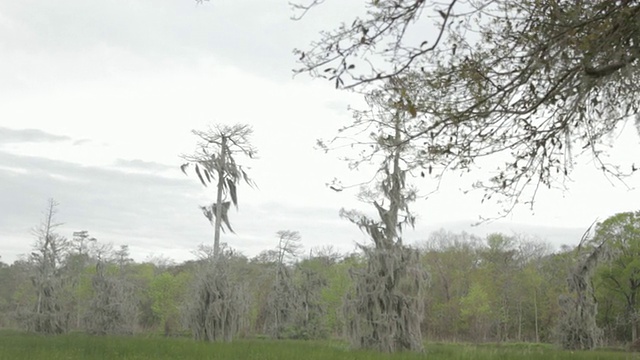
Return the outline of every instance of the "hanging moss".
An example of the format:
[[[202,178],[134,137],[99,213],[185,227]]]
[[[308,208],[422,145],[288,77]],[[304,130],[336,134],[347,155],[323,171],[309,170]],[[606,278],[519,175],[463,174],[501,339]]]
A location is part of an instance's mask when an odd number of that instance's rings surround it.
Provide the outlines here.
[[[111,275],[107,274],[106,267],[108,265],[100,260],[96,266],[96,273],[93,277],[92,284],[94,295],[89,306],[89,310],[85,318],[85,328],[90,334],[101,335],[116,335],[132,334],[137,321],[137,303],[133,284],[123,277]]]
[[[185,309],[185,324],[192,332],[194,339],[204,341],[221,341],[230,342],[238,333],[242,324],[242,320],[247,307],[241,286],[233,281],[230,276],[230,259],[225,253],[207,261],[196,276],[193,289],[193,294]]]
[[[382,177],[379,183],[379,189],[384,197],[383,203],[372,202],[381,220],[376,221],[355,211],[343,211],[342,215],[357,225],[368,234],[373,242],[373,247],[360,246],[366,257],[366,268],[360,272],[356,270],[351,272],[354,283],[353,291],[346,296],[344,309],[347,320],[347,333],[354,348],[374,349],[382,352],[411,351],[423,351],[421,327],[423,316],[423,298],[427,280],[427,274],[420,265],[418,252],[403,245],[401,235],[404,225],[413,227],[415,219],[409,211],[408,203],[414,200],[416,196],[415,191],[407,186],[405,181],[408,170],[400,167],[407,140],[402,138],[402,121],[401,112],[397,112],[393,119],[394,135],[379,136],[380,146],[384,148],[387,155],[378,173]],[[384,207],[384,202],[388,202],[388,207]]]
[[[364,248],[367,264],[365,269],[351,271],[351,275],[354,281],[354,289],[346,298],[344,310],[347,318],[347,332],[352,346],[356,348],[374,349],[382,352],[411,351],[423,351],[420,323],[423,316],[423,299],[427,278],[426,274],[420,267],[419,256],[416,250],[396,244],[389,249]]]
[[[597,302],[592,282],[592,278],[598,264],[611,256],[606,240],[598,245],[591,248],[586,251],[583,259],[579,261],[567,279],[569,294],[560,296],[559,303],[561,311],[556,330],[556,338],[562,348],[574,350],[588,350],[596,348],[602,342],[603,332],[596,323],[597,309]],[[589,242],[590,227],[582,238],[578,251],[583,251],[582,245]]]

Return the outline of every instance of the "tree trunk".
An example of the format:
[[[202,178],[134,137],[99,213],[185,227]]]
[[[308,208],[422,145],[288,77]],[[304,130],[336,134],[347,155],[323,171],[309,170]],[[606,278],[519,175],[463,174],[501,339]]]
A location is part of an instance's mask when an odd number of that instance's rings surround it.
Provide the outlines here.
[[[522,309],[522,302],[519,302],[518,305],[518,333],[517,338],[520,343],[522,340],[522,329],[523,325],[522,316],[523,318]]]
[[[638,329],[639,325],[638,316],[637,312],[635,311],[635,307],[632,307],[627,310],[628,314],[628,318],[630,319],[631,331],[631,343],[635,342],[638,338]]]
[[[537,297],[537,292],[534,288],[534,311],[535,331],[535,339],[536,343],[540,343],[539,334],[538,316]]]
[[[218,159],[217,159],[220,163],[218,167],[218,182],[217,187],[216,210],[216,216],[214,230],[214,261],[218,258],[220,250],[220,234],[223,208],[222,204],[222,200],[224,185],[225,166],[226,156],[226,138],[223,134],[221,141],[221,146],[220,153]]]

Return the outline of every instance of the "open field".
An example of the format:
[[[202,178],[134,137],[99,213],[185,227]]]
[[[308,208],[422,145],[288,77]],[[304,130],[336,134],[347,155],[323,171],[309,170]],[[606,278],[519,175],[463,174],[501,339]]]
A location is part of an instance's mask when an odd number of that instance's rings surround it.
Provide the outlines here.
[[[328,342],[282,341],[258,340],[239,340],[230,344],[219,344],[199,343],[186,339],[176,339],[133,337],[94,337],[78,334],[50,337],[31,335],[14,332],[0,332],[0,360],[28,359],[32,360],[107,359],[235,359],[286,360],[347,359],[351,360],[430,359],[542,359],[546,360],[559,359],[617,359],[640,359],[640,354],[606,351],[584,352],[569,352],[556,350],[548,345],[522,344],[496,345],[434,344],[429,344],[426,354],[407,353],[390,355],[364,351],[349,351],[344,344]]]

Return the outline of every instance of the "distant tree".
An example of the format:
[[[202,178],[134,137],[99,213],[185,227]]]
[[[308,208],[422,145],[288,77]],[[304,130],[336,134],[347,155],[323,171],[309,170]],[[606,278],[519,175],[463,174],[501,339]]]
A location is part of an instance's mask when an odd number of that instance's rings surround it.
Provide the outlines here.
[[[250,137],[254,131],[247,125],[237,124],[233,126],[218,125],[205,131],[192,130],[194,134],[199,138],[198,149],[194,154],[182,156],[187,162],[180,167],[185,174],[189,165],[194,165],[194,170],[200,181],[204,186],[215,181],[217,191],[216,202],[208,206],[201,206],[204,215],[214,226],[214,259],[219,254],[220,246],[220,232],[223,222],[229,231],[233,232],[229,220],[228,213],[231,204],[238,206],[237,187],[242,180],[253,186],[253,182],[248,176],[243,167],[236,163],[236,155],[244,155],[253,159],[257,152],[250,142]]]
[[[174,275],[168,271],[164,271],[154,277],[149,286],[149,290],[152,301],[152,309],[154,313],[160,320],[163,325],[165,336],[172,336],[177,335],[180,323],[180,303],[185,300],[188,280],[189,280],[189,274],[182,272],[178,274]]]
[[[630,330],[627,340],[634,342],[638,340],[638,329],[640,325],[640,313],[638,296],[640,296],[640,211],[617,214],[596,225],[593,242],[598,243],[607,241],[612,253],[612,260],[601,265],[597,272],[600,283],[607,291],[604,295],[610,300],[621,300],[624,305],[624,313],[622,318],[626,319],[626,324]]]
[[[8,328],[12,319],[15,315],[15,304],[12,303],[12,296],[14,293],[16,286],[12,267],[0,261],[0,328]]]
[[[639,70],[640,58],[640,2],[632,0],[612,1],[465,0],[425,1],[365,0],[366,13],[331,30],[325,31],[308,48],[295,51],[301,64],[297,72],[328,79],[336,86],[368,93],[372,88],[385,86],[389,80],[399,77],[413,78],[414,86],[407,87],[401,105],[425,122],[406,131],[406,136],[424,145],[413,148],[416,159],[427,162],[434,154],[445,163],[437,165],[439,169],[473,169],[479,160],[489,155],[498,154],[501,165],[488,179],[481,179],[474,186],[485,190],[484,198],[504,201],[504,213],[508,213],[518,203],[533,203],[539,186],[562,185],[562,180],[572,172],[575,155],[586,152],[594,157],[596,166],[606,174],[622,177],[637,171],[639,164],[611,164],[604,157],[614,131],[635,115],[636,125],[640,130]],[[312,0],[296,6],[301,17],[324,0]]]
[[[20,314],[21,322],[31,331],[47,334],[61,334],[68,330],[70,314],[67,301],[62,291],[68,278],[64,267],[69,245],[67,239],[56,233],[55,229],[62,224],[57,223],[55,217],[58,204],[55,200],[49,199],[42,223],[34,230],[34,234],[37,238],[33,251],[28,258],[31,266],[31,280],[35,294],[35,303],[30,311]]]
[[[73,237],[70,245],[74,252],[81,257],[85,257],[89,255],[91,250],[92,244],[96,244],[97,240],[96,238],[90,236],[88,231],[84,230],[78,231],[73,233]]]
[[[298,310],[295,317],[292,331],[289,336],[293,338],[304,339],[321,339],[328,337],[327,318],[326,320],[327,305],[322,297],[323,291],[328,287],[327,274],[329,267],[335,265],[326,261],[329,258],[322,256],[306,258],[295,265],[294,282],[299,298]]]
[[[328,263],[328,268],[326,273],[327,283],[326,287],[323,287],[321,296],[324,307],[325,321],[330,335],[337,338],[347,338],[346,333],[346,320],[344,314],[344,301],[345,295],[353,286],[353,280],[350,274],[353,269],[362,269],[365,265],[363,259],[359,256],[342,256],[334,263]],[[320,257],[321,261],[325,259]]]
[[[484,287],[479,283],[475,283],[471,285],[468,293],[460,299],[460,304],[461,308],[460,312],[461,318],[473,338],[477,341],[486,341],[489,337],[490,328],[492,323],[492,312],[501,309],[492,308],[490,302],[489,295]]]
[[[84,230],[73,233],[73,237],[69,245],[69,252],[66,266],[69,273],[70,282],[65,290],[69,292],[74,310],[75,326],[77,329],[81,329],[82,314],[86,307],[83,296],[87,295],[83,291],[83,283],[90,280],[90,275],[85,271],[92,261],[91,251],[97,242],[96,238],[90,236],[88,231]]]
[[[429,290],[425,296],[425,335],[432,339],[445,339],[462,338],[469,327],[462,314],[463,310],[463,300],[470,290],[473,283],[485,285],[485,277],[479,272],[480,256],[484,246],[481,238],[465,233],[453,233],[441,229],[430,234],[423,251],[423,266],[428,269],[431,275]]]
[[[272,289],[268,297],[267,304],[267,312],[269,320],[265,324],[267,332],[272,338],[282,338],[285,330],[290,329],[293,325],[297,315],[300,310],[300,299],[298,291],[294,283],[292,271],[288,266],[289,261],[296,258],[299,254],[301,237],[297,231],[284,230],[277,232],[278,242],[275,252],[276,257],[275,262],[275,274]]]
[[[85,325],[88,333],[99,335],[132,334],[138,319],[138,302],[135,293],[135,286],[127,276],[127,267],[129,256],[128,247],[124,245],[112,253],[102,254],[97,258],[96,270],[92,280],[93,295],[85,319]]]

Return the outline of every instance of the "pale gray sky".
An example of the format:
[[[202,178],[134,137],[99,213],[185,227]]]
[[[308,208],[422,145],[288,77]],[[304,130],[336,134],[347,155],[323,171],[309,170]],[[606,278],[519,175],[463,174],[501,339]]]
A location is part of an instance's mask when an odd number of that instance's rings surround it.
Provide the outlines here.
[[[291,11],[286,0],[213,1],[199,5],[189,0],[88,1],[78,0],[0,1],[0,222],[0,255],[5,263],[15,260],[19,254],[28,253],[34,240],[29,230],[40,222],[48,197],[60,202],[58,221],[66,223],[59,231],[70,238],[73,231],[87,230],[101,241],[129,245],[136,260],[159,254],[181,261],[193,257],[190,252],[200,244],[212,242],[212,229],[197,207],[213,200],[212,190],[203,188],[194,176],[186,177],[179,171],[180,155],[194,150],[196,140],[189,131],[215,123],[247,123],[253,125],[260,158],[247,163],[259,189],[239,188],[240,209],[230,215],[237,234],[225,234],[222,240],[249,256],[274,246],[276,230],[299,230],[306,248],[331,244],[344,251],[353,250],[355,241],[367,241],[357,228],[337,216],[341,207],[367,209],[367,205],[354,201],[354,191],[333,192],[324,185],[335,177],[356,181],[369,174],[351,174],[335,156],[312,149],[317,138],[328,138],[351,119],[346,107],[363,103],[357,95],[334,90],[330,83],[301,76],[292,79],[291,70],[296,66],[292,48],[304,48],[321,31],[350,18],[362,7],[362,0],[328,2],[300,22],[290,21]],[[460,190],[469,188],[474,176],[451,174],[444,179],[440,192],[413,206],[419,217],[417,230],[406,234],[409,240],[418,241],[437,228],[486,234],[491,231],[525,232],[558,244],[574,244],[590,222],[624,211],[638,210],[640,194],[616,182],[614,187],[584,158],[568,185],[570,192],[541,191],[534,212],[520,207],[511,216],[488,225],[468,228],[482,214],[490,217],[498,212],[493,204],[480,204],[481,194],[463,195]],[[630,124],[621,135],[612,158],[640,164],[638,138]],[[638,175],[626,183],[632,188],[640,186]],[[432,189],[433,182],[420,183],[425,193]]]

